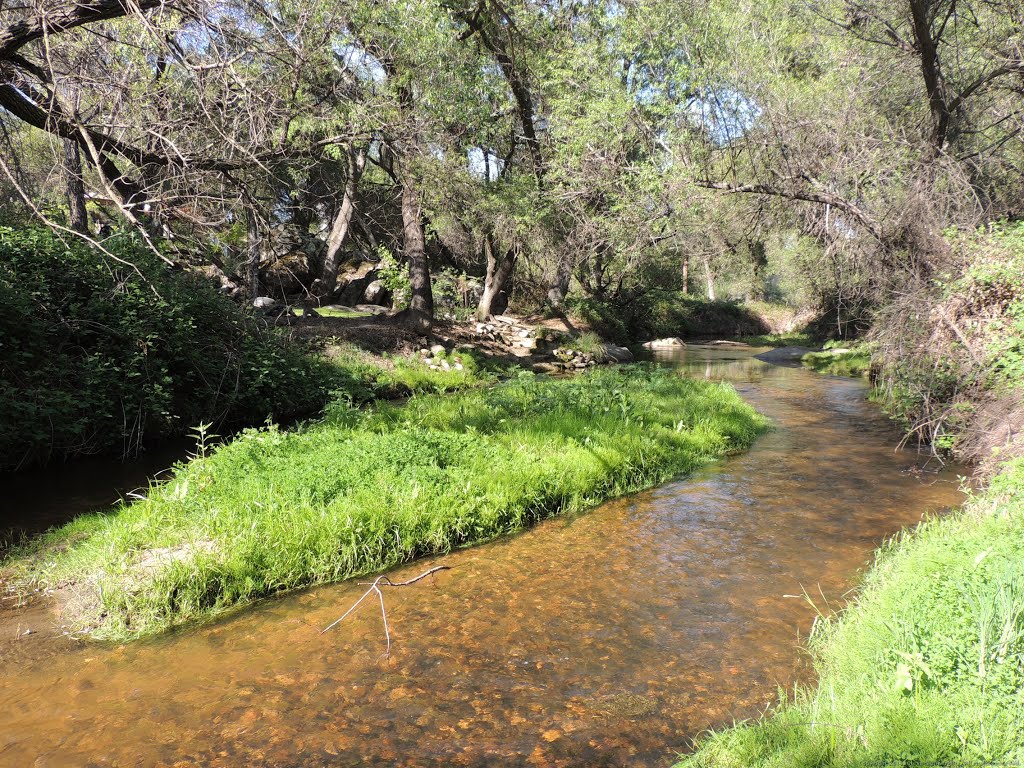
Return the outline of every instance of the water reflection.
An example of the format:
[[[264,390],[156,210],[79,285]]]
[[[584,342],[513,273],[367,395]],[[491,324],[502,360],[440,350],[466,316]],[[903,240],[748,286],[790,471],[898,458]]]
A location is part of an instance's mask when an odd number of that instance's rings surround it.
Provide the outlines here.
[[[800,645],[815,611],[800,595],[805,591],[821,605],[841,600],[874,546],[886,535],[959,500],[954,473],[919,475],[917,455],[892,450],[898,435],[866,400],[863,383],[761,364],[744,351],[689,348],[671,360],[691,375],[732,380],[747,399],[773,419],[776,427],[751,450],[674,484],[605,505],[592,513],[545,523],[519,536],[406,568],[397,576],[409,578],[440,562],[452,567],[424,583],[386,594],[394,648],[385,660],[380,614],[370,604],[327,636],[318,634],[366,589],[353,584],[321,588],[270,602],[205,628],[127,647],[70,649],[44,658],[6,653],[0,659],[0,696],[8,710],[0,743],[0,764],[39,765],[311,766],[334,765],[471,766],[664,766],[702,729],[753,715],[809,671]]]

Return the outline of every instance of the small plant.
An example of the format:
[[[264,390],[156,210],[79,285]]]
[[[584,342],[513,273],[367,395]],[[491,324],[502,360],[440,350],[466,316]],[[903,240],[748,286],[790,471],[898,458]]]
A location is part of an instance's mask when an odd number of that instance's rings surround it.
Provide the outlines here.
[[[210,431],[213,425],[211,421],[207,423],[201,423],[190,430],[190,434],[196,441],[196,447],[194,451],[190,456],[194,459],[202,459],[206,458],[210,449],[212,442],[221,436]]]
[[[601,338],[594,332],[589,331],[581,334],[564,346],[577,352],[589,355],[596,361],[601,362],[607,358],[607,352],[605,344]]]

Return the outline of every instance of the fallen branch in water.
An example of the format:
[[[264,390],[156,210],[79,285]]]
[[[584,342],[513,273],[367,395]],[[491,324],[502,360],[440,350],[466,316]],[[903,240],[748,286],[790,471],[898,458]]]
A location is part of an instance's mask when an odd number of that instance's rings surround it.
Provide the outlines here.
[[[382,615],[386,639],[386,647],[385,658],[389,657],[391,642],[383,594],[380,588],[384,586],[391,587],[404,587],[415,583],[439,571],[451,569],[444,565],[434,567],[414,578],[403,582],[393,583],[388,576],[381,576],[371,583],[359,583],[363,585],[369,584],[369,588],[343,615],[321,631],[321,635],[335,627],[351,614],[371,593],[376,593],[379,599]]]

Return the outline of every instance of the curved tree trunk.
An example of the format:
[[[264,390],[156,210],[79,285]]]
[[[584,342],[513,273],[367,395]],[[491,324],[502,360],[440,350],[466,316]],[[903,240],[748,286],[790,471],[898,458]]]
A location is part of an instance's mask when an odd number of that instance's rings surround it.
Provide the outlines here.
[[[332,299],[336,293],[341,251],[350,230],[355,210],[358,183],[365,167],[366,157],[366,147],[350,148],[348,155],[348,170],[342,203],[333,223],[327,242],[327,251],[324,262],[318,294],[321,298]]]
[[[484,239],[484,251],[486,259],[486,273],[484,290],[478,306],[477,315],[482,322],[492,315],[504,312],[508,304],[506,287],[511,278],[515,262],[515,252],[510,249],[502,256],[497,256],[494,251],[493,237],[489,233]]]

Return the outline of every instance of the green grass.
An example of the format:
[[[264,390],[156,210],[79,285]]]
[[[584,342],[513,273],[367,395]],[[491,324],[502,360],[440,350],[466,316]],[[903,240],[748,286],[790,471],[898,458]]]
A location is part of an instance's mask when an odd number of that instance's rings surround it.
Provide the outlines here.
[[[314,309],[319,316],[330,318],[343,318],[347,319],[371,317],[372,313],[357,310],[348,308],[330,306],[327,306]]]
[[[986,492],[972,499],[958,515],[928,522],[883,546],[857,600],[839,616],[819,622],[810,642],[820,679],[816,690],[801,692],[760,721],[742,724],[704,737],[696,753],[679,764],[688,768],[833,767],[1016,764],[1024,760],[1024,458],[1008,463]]]
[[[328,345],[327,356],[336,369],[346,377],[347,384],[338,390],[339,398],[352,403],[366,403],[380,399],[395,399],[423,393],[443,393],[489,385],[510,374],[510,369],[487,359],[472,350],[450,352],[432,357],[448,362],[449,368],[431,369],[423,357],[417,356],[388,355],[382,356],[372,354],[350,343],[337,342]]]
[[[851,348],[826,349],[821,352],[813,352],[805,355],[800,359],[803,365],[823,374],[839,376],[856,377],[865,377],[869,375],[871,364],[871,355],[869,350],[863,346],[855,346]]]
[[[749,444],[766,424],[728,385],[686,379],[666,370],[633,368],[594,372],[572,379],[549,380],[527,375],[492,388],[452,396],[422,395],[403,405],[384,404],[366,411],[339,401],[329,409],[324,422],[286,433],[273,428],[249,431],[210,454],[178,467],[172,481],[149,490],[148,499],[76,520],[13,554],[5,566],[17,586],[70,587],[78,597],[66,607],[67,618],[99,638],[127,639],[204,618],[273,593],[383,570],[412,559],[511,533],[547,516],[582,510],[611,497],[651,486]]]

